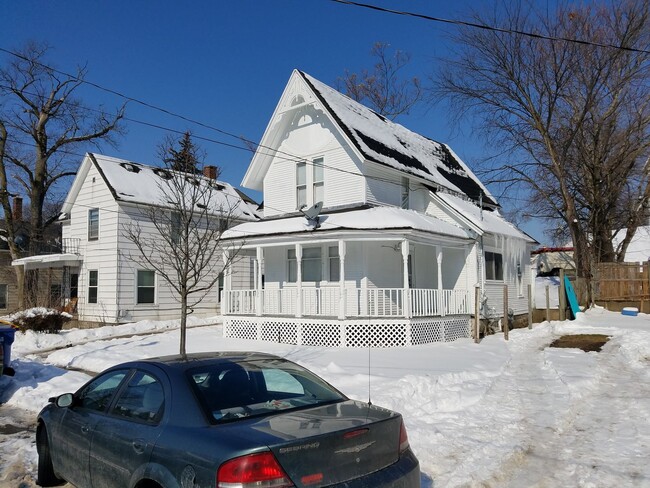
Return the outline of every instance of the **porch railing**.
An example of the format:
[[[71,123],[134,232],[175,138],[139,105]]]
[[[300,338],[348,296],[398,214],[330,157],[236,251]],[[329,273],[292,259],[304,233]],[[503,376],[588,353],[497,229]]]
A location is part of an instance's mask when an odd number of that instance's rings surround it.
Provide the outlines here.
[[[302,288],[299,293],[298,288],[264,289],[261,294],[256,290],[228,290],[223,292],[222,310],[225,315],[261,315],[337,317],[417,317],[471,314],[471,293],[466,290],[415,289],[387,288],[345,289],[342,301],[340,288]],[[407,291],[408,301],[403,300]],[[300,307],[297,306],[300,294]]]

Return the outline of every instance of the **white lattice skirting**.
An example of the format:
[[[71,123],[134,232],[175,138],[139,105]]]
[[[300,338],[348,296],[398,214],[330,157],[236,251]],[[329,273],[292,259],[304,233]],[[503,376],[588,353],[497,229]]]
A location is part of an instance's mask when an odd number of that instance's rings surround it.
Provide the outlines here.
[[[416,319],[386,319],[331,321],[325,320],[239,316],[224,316],[224,337],[267,341],[298,345],[329,347],[371,347],[375,348],[402,347],[437,342],[444,342],[470,337],[470,317],[464,315],[435,317]]]

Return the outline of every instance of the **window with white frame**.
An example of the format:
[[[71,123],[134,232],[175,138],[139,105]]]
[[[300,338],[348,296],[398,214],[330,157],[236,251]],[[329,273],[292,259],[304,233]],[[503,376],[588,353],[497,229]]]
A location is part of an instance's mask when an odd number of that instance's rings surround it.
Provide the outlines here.
[[[409,183],[409,179],[405,177],[402,177],[401,192],[401,208],[405,209],[409,209],[409,202],[410,194]]]
[[[98,239],[99,235],[99,208],[88,209],[88,240],[94,240]]]
[[[324,201],[324,172],[323,157],[313,159],[313,203],[322,202]]]
[[[137,304],[150,304],[155,303],[155,272],[150,270],[137,270]]]
[[[298,162],[296,168],[296,193],[297,209],[300,209],[307,204],[307,179],[306,162]]]
[[[486,280],[503,281],[503,259],[502,254],[499,253],[486,251],[485,254]]]
[[[8,285],[6,284],[0,284],[0,309],[7,309],[8,305]]]
[[[87,300],[89,304],[98,304],[98,270],[89,270],[88,273],[88,300]]]
[[[322,252],[321,247],[310,247],[302,249],[302,281],[309,282],[318,282],[322,281],[323,273]],[[297,282],[297,261],[295,249],[288,249],[287,254],[287,282]]]
[[[329,282],[338,282],[340,279],[340,263],[339,250],[338,246],[329,246],[328,249],[329,273]]]

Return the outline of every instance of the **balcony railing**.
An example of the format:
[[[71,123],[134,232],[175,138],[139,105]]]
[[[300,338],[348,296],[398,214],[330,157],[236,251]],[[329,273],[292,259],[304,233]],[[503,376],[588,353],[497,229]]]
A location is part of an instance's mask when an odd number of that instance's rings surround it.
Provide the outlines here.
[[[42,242],[34,242],[32,247],[32,255],[38,255],[63,254],[79,254],[80,240],[79,238],[63,238]]]
[[[223,290],[222,313],[228,315],[297,316],[352,318],[361,317],[417,317],[471,314],[471,299],[470,292],[465,290],[412,289],[390,288],[345,289],[342,297],[340,288],[307,288],[290,288],[255,290]],[[405,293],[408,298],[405,303]]]

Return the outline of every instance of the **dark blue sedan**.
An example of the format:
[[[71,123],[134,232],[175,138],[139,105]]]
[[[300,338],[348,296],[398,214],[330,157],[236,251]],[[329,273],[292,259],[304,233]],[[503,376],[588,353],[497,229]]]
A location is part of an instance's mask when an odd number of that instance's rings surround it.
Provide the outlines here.
[[[311,372],[285,359],[261,353],[212,353],[166,357],[125,363],[111,368],[94,378],[75,393],[56,396],[39,414],[36,438],[38,454],[38,484],[51,487],[66,480],[79,488],[191,488],[285,488],[289,487],[408,488],[420,486],[419,463],[410,449],[402,418],[399,414],[377,406],[351,400]]]

